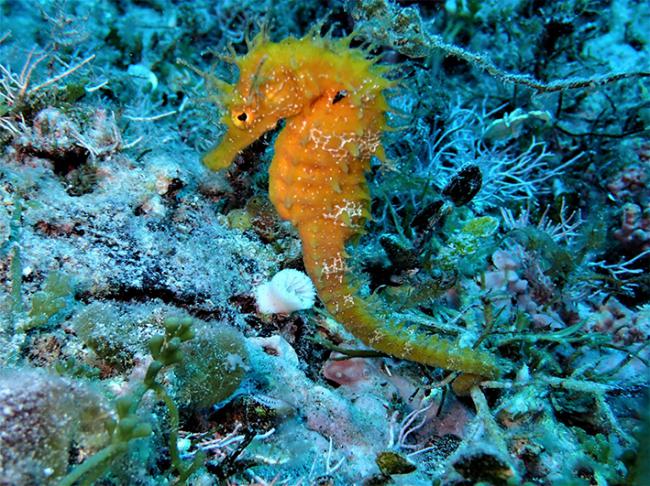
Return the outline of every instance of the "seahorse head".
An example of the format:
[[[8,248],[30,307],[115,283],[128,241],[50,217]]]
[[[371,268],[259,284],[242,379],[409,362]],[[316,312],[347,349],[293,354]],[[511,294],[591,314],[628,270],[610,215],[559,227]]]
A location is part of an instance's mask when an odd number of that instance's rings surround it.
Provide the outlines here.
[[[293,55],[290,43],[272,43],[261,35],[253,40],[250,50],[246,55],[232,58],[232,62],[239,68],[239,80],[233,85],[219,82],[218,86],[220,93],[219,98],[224,114],[222,121],[226,128],[226,132],[218,146],[204,157],[204,163],[210,168],[216,170],[228,167],[238,153],[267,132],[275,127],[279,120],[300,113],[307,102],[295,71],[291,66]]]

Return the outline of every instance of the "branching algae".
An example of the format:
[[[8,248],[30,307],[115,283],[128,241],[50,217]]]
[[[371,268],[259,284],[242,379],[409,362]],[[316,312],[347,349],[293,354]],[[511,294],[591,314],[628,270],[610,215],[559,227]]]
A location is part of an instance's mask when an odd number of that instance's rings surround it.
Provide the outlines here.
[[[369,216],[370,195],[365,176],[373,156],[383,159],[382,132],[387,129],[386,114],[389,109],[383,91],[396,83],[383,76],[390,68],[378,65],[363,50],[350,48],[350,38],[334,39],[311,32],[301,39],[288,38],[278,43],[271,42],[261,33],[254,39],[247,54],[230,60],[239,67],[239,81],[234,85],[212,79],[221,92],[221,100],[226,112],[223,121],[227,130],[220,144],[205,156],[204,163],[213,170],[226,168],[240,152],[283,119],[285,124],[275,143],[275,154],[270,167],[269,196],[282,218],[290,221],[298,229],[302,243],[304,264],[327,310],[351,332],[370,347],[393,356],[473,375],[495,377],[500,373],[495,359],[488,353],[461,347],[455,343],[424,333],[413,325],[395,319],[374,301],[362,299],[357,293],[347,262],[346,243],[353,241],[363,233],[365,222]]]

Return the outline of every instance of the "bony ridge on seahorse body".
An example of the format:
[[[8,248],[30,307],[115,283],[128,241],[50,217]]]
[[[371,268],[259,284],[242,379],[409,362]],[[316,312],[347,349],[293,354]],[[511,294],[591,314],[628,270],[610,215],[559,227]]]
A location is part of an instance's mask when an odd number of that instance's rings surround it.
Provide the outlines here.
[[[204,163],[214,171],[229,166],[238,153],[284,119],[286,124],[277,137],[269,173],[269,197],[282,218],[291,221],[298,231],[302,242],[304,264],[327,310],[354,335],[372,348],[393,356],[482,377],[494,378],[500,373],[495,358],[489,353],[463,347],[393,319],[377,305],[357,296],[347,264],[346,243],[363,232],[364,224],[369,215],[370,196],[365,174],[369,169],[372,156],[383,159],[382,132],[387,128],[386,113],[389,109],[382,92],[396,83],[382,76],[389,68],[377,65],[363,50],[349,48],[350,38],[334,39],[311,33],[300,39],[290,37],[278,43],[271,42],[261,34],[254,39],[247,54],[232,59],[239,69],[239,80],[234,86],[214,78],[225,112],[223,120],[227,130],[218,146],[205,156]]]

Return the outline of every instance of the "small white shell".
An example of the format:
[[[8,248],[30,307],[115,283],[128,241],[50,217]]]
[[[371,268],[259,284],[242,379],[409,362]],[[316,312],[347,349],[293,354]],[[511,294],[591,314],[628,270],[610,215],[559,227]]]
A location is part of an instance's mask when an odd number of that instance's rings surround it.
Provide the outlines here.
[[[268,314],[283,313],[288,314],[295,311],[311,308],[314,304],[316,291],[310,278],[305,273],[292,269],[286,269],[277,273],[270,281],[258,286],[255,292],[255,296],[258,308],[261,313]]]

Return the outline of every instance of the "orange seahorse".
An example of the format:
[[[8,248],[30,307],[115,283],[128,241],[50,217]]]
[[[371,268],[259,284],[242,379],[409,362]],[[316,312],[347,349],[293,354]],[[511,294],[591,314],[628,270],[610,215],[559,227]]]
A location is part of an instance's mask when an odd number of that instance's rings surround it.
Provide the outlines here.
[[[230,59],[239,68],[239,80],[234,86],[212,78],[221,93],[221,102],[225,109],[223,121],[227,130],[218,146],[204,157],[204,163],[214,171],[228,167],[237,154],[283,119],[285,123],[275,142],[274,155],[269,172],[269,196],[281,217],[292,222],[299,232],[302,243],[304,265],[326,309],[354,335],[372,348],[396,357],[457,371],[470,375],[494,378],[500,373],[495,358],[489,353],[463,347],[394,319],[376,304],[357,295],[347,264],[346,243],[361,234],[369,214],[370,194],[365,177],[373,155],[383,160],[382,133],[387,127],[386,114],[389,109],[383,91],[396,83],[382,76],[389,67],[377,65],[363,50],[350,48],[350,38],[334,39],[311,33],[300,39],[290,37],[276,44],[260,34],[252,41],[248,54]]]

